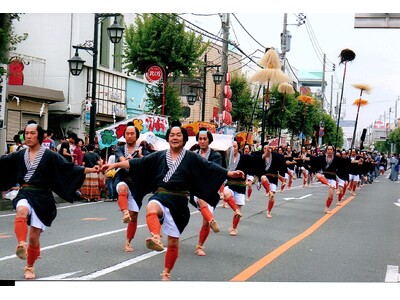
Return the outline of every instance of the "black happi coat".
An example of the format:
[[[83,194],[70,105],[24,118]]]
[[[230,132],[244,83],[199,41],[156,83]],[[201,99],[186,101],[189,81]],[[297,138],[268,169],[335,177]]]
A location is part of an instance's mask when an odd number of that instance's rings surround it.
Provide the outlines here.
[[[162,181],[169,170],[166,159],[166,150],[155,152],[141,159],[130,159],[129,162],[130,167],[129,172],[133,178],[133,183],[135,194],[135,200],[141,201],[146,194],[153,192],[154,194],[149,198],[158,200],[163,205],[168,207],[176,224],[181,234],[189,222],[190,214],[188,203],[188,193],[191,193],[201,199],[213,199],[227,176],[227,170],[216,164],[208,161],[197,154],[190,151],[186,151],[185,155],[177,169],[172,175],[168,182]],[[169,191],[169,193],[164,193],[158,189],[163,189]],[[188,191],[186,195],[181,192]]]
[[[324,176],[328,179],[335,180],[337,175],[345,166],[346,160],[341,157],[340,157],[333,155],[333,159],[329,166],[326,160],[326,155],[322,155],[315,157],[311,157],[311,166],[316,172],[321,171]],[[343,179],[345,178],[340,178]]]
[[[215,163],[220,166],[222,166],[222,155],[218,152],[212,149],[210,149],[210,154],[208,158],[208,161]],[[215,208],[219,202],[220,200],[220,195],[217,193],[215,193],[215,195],[213,198],[209,199],[201,199],[207,202],[210,205]],[[191,194],[190,197],[190,202],[193,206],[197,208],[196,202],[194,200],[193,194]],[[200,151],[200,150],[194,152],[201,156]]]
[[[345,181],[349,181],[349,175],[350,165],[351,163],[350,158],[345,157],[347,158],[340,157],[342,158],[342,162],[341,167],[337,172],[337,176],[341,179]]]
[[[115,176],[114,185],[114,189],[120,181],[124,182],[127,184],[130,191],[132,195],[135,195],[133,183],[133,179],[131,175],[128,170],[124,169],[119,169]],[[125,145],[121,145],[123,146],[117,146],[115,149],[115,161],[118,162],[120,157],[125,157]],[[139,201],[136,197],[134,197],[135,201],[140,209],[142,205],[142,200]],[[149,154],[150,154],[150,152],[144,149],[142,149],[142,155],[145,156]],[[131,159],[139,159],[138,155],[137,157],[137,152],[133,152],[133,158]]]
[[[284,158],[285,162],[295,162],[293,152],[289,153],[291,154],[286,153],[284,154]],[[295,167],[295,164],[286,164],[286,167],[293,171],[294,171]]]
[[[351,162],[349,166],[349,174],[354,175],[361,175],[362,165],[362,163],[356,163],[352,162],[351,158],[350,156],[350,160]],[[357,156],[353,159],[359,161],[361,158],[362,157],[357,155]]]
[[[50,227],[57,214],[55,199],[52,192],[56,193],[59,197],[71,203],[77,199],[76,191],[81,188],[85,178],[84,167],[75,165],[67,160],[59,154],[48,149],[46,149],[38,165],[36,170],[28,182],[23,181],[27,171],[24,159],[24,155],[27,149],[26,149],[0,157],[0,190],[7,190],[14,186],[18,185],[28,184],[30,187],[20,189],[16,197],[13,201],[14,210],[19,200],[23,199],[27,199],[29,204],[33,207],[38,217],[44,225]]]
[[[278,183],[279,175],[284,176],[286,171],[287,171],[286,163],[284,159],[284,156],[279,154],[275,152],[271,152],[270,154],[272,158],[272,161],[270,166],[268,170],[266,170],[266,160],[261,157],[260,158],[260,162],[258,163],[260,171],[259,171],[261,176],[264,175],[266,176],[269,182],[278,185]]]
[[[246,175],[258,175],[257,171],[259,160],[259,154],[257,153],[249,155],[245,154],[239,154],[239,161],[237,166],[235,169],[231,168],[232,162],[230,164],[229,169],[233,171],[238,170],[245,172],[245,178],[229,178],[225,185],[233,191],[238,193],[245,194],[246,190]]]

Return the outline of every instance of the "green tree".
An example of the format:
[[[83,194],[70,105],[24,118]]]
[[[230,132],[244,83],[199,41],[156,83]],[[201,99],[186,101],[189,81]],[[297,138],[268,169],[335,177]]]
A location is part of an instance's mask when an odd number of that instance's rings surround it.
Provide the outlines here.
[[[334,145],[336,141],[336,120],[335,120],[328,114],[324,113],[322,119],[324,123],[324,135],[322,139],[323,144],[330,145]],[[338,148],[341,148],[343,145],[343,132],[342,128],[339,128]]]
[[[390,142],[389,144],[387,140],[383,141],[378,141],[374,142],[375,150],[381,153],[389,153],[391,152],[390,147]]]
[[[15,45],[26,39],[29,34],[25,33],[21,36],[15,34],[14,29],[12,24],[14,20],[19,20],[19,14],[15,13],[2,13],[0,16],[0,64],[8,64],[9,59],[8,52],[16,49]],[[8,72],[2,67],[0,67],[0,76]]]
[[[168,87],[168,80],[177,78],[183,75],[188,76],[195,74],[202,65],[201,57],[208,45],[202,41],[202,37],[198,36],[194,33],[185,31],[185,23],[181,22],[177,14],[156,14],[144,14],[137,17],[135,23],[129,26],[125,33],[124,62],[129,72],[136,74],[144,74],[150,65],[156,64],[164,68],[167,80],[165,113],[170,120],[180,118],[184,115],[180,103],[179,93],[172,91],[173,87]],[[150,107],[158,107],[161,103],[162,87],[158,86],[158,88],[150,88],[148,94]]]
[[[392,150],[396,153],[399,153],[400,151],[400,128],[397,128],[391,132],[388,137],[388,141],[387,141],[389,145],[393,143],[394,145],[394,149]]]
[[[247,79],[244,75],[240,74],[234,74],[231,79],[231,83],[230,86],[232,90],[232,99],[231,97],[232,105],[232,119],[238,123],[237,131],[248,131],[253,124],[254,118],[254,107],[257,103],[257,99],[251,95],[251,91]]]
[[[177,89],[171,86],[166,86],[166,95],[165,112],[170,120],[180,120],[183,115],[183,110],[180,103],[179,98],[179,94]],[[162,106],[162,96],[163,84],[159,84],[155,85],[149,85],[146,92],[148,97],[148,101],[147,108],[146,112],[149,113],[161,115],[162,111],[161,104]]]
[[[334,144],[336,137],[336,126],[335,122],[330,115],[325,113],[322,109],[319,101],[315,101],[314,104],[305,104],[296,98],[300,95],[297,93],[285,96],[277,91],[277,85],[271,88],[269,95],[269,99],[271,104],[266,115],[266,125],[267,131],[274,136],[279,136],[279,129],[283,130],[287,129],[292,136],[298,136],[302,131],[306,136],[308,140],[312,140],[315,144],[318,139],[319,126],[321,119],[325,125],[324,129],[325,133],[323,139],[323,144]],[[339,147],[342,147],[343,132],[341,128],[339,130]],[[258,114],[262,115],[262,111]]]

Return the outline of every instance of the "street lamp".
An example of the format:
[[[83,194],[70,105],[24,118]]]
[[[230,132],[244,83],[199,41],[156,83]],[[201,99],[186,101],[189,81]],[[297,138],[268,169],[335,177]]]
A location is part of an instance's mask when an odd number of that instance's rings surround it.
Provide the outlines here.
[[[205,113],[206,91],[207,69],[212,68],[217,68],[217,72],[212,75],[214,84],[217,85],[221,83],[223,79],[224,75],[219,71],[219,67],[221,67],[221,65],[207,65],[207,55],[205,55],[204,58],[203,77],[203,86],[201,87],[197,87],[195,88],[200,89],[203,91],[202,104],[202,121],[206,120],[205,119]],[[197,96],[193,91],[191,88],[190,94],[186,95],[187,100],[190,105],[192,105],[196,102]]]
[[[89,141],[90,144],[94,144],[97,108],[96,101],[97,75],[98,42],[98,25],[106,19],[110,17],[114,17],[114,23],[107,29],[109,38],[112,43],[118,43],[121,39],[123,35],[124,27],[118,24],[116,18],[122,14],[117,13],[114,14],[110,13],[96,13],[94,16],[94,34],[93,41],[87,41],[82,45],[72,46],[76,51],[74,57],[68,60],[70,71],[73,76],[79,76],[83,68],[85,61],[81,58],[79,56],[78,50],[80,49],[92,52],[93,61],[92,66],[92,86],[91,97],[90,118]]]
[[[189,105],[194,105],[197,100],[197,94],[193,92],[193,88],[191,87],[189,94],[186,95],[187,101]]]

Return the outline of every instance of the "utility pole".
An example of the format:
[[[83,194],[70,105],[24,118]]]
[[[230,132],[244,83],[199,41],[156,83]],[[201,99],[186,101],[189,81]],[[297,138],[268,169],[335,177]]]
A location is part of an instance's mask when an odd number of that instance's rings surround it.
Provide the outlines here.
[[[285,71],[285,58],[287,50],[287,13],[284,13],[283,24],[283,31],[281,35],[281,42],[282,60],[282,66],[281,68],[284,73]]]
[[[333,75],[331,75],[331,86],[330,101],[330,115],[332,118],[332,112],[333,96]]]
[[[326,55],[324,52],[323,59],[323,67],[322,78],[321,95],[322,95],[321,102],[321,106],[324,111],[324,106],[325,90],[325,71],[326,59]]]
[[[386,111],[384,111],[384,117],[383,115],[384,120],[384,124],[386,136],[385,137],[387,140],[388,134],[387,130],[386,117]]]
[[[395,124],[395,128],[398,128],[398,124],[397,113],[397,103],[400,99],[400,96],[398,96],[398,98],[395,102],[395,121],[394,119]]]
[[[230,14],[228,13],[224,13],[220,15],[222,24],[223,39],[222,50],[222,58],[221,69],[223,76],[223,78],[220,84],[220,93],[219,114],[220,114],[219,119],[221,126],[222,124],[223,101],[224,99],[224,88],[226,84],[226,75],[228,71],[228,49],[229,31],[229,27],[230,21],[229,20]]]

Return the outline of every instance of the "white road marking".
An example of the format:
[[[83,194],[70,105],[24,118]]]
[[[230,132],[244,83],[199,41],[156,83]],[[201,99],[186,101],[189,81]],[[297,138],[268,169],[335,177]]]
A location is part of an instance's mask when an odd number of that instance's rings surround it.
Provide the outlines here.
[[[294,197],[282,198],[285,200],[289,200],[300,199],[304,199],[309,197],[313,195],[314,194],[308,194],[301,197],[297,197],[299,198]]]
[[[129,260],[122,262],[118,264],[95,272],[81,277],[69,278],[66,280],[91,280],[115,271],[132,265],[157,255],[166,251],[167,248],[163,249],[165,250],[159,252],[155,251],[152,251]]]
[[[386,277],[385,278],[385,282],[400,282],[399,266],[389,265],[387,267]]]
[[[62,243],[56,244],[50,246],[44,247],[40,249],[42,251],[50,249],[57,248],[62,246],[80,242],[89,240],[117,233],[122,231],[126,231],[126,228],[122,228],[124,229],[120,229],[112,231],[106,232],[99,234],[89,236],[73,240]],[[7,260],[7,259],[16,258],[16,257],[15,253],[14,255],[7,256],[0,258],[0,261]],[[146,226],[147,225],[138,225],[138,228]]]
[[[119,229],[102,233],[81,238],[73,240],[68,241],[63,243],[56,244],[41,248],[41,251],[46,251],[44,250],[52,249],[71,244],[89,240],[94,239],[105,236],[110,235],[124,231],[126,231],[126,228],[121,228],[123,229]],[[0,261],[4,261],[10,259],[17,258],[17,257],[14,253],[13,255],[5,256],[0,258]],[[142,224],[137,226],[139,227],[137,228],[146,227],[147,227],[147,224]],[[192,214],[196,214],[200,212],[197,210],[193,212],[190,213]]]
[[[44,278],[39,278],[36,280],[61,280],[65,278],[75,274],[78,273],[82,272],[82,270],[74,272],[73,272],[61,274],[48,277]]]

